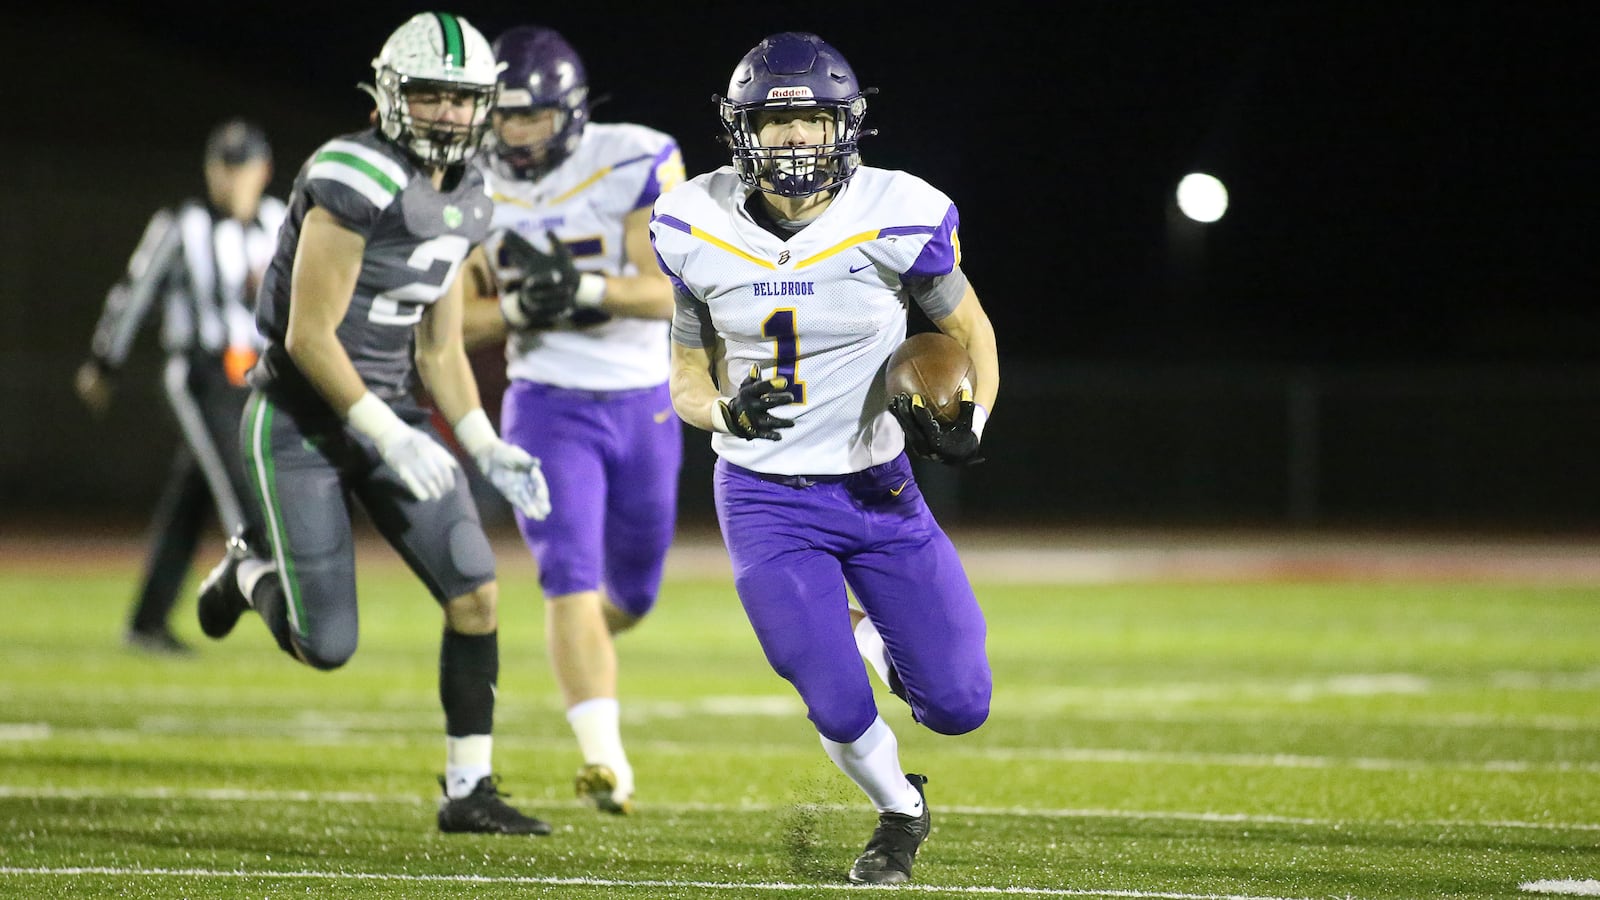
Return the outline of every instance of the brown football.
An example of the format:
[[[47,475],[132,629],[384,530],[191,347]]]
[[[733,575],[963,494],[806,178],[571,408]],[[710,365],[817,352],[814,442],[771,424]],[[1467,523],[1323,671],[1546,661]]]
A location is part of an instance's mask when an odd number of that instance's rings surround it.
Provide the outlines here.
[[[940,332],[922,332],[907,338],[889,358],[886,373],[887,392],[890,398],[900,393],[920,394],[936,419],[946,424],[953,422],[959,413],[961,389],[971,387],[973,376],[973,363],[965,348],[954,339]]]

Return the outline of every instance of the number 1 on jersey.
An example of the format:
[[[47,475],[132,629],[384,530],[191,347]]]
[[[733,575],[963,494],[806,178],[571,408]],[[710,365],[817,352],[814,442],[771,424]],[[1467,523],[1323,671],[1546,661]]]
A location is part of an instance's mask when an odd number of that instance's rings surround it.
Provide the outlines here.
[[[804,383],[797,379],[798,339],[796,325],[796,311],[791,308],[774,310],[763,323],[763,336],[776,342],[776,373],[786,378],[790,385],[788,389],[793,395],[795,404],[806,403]]]

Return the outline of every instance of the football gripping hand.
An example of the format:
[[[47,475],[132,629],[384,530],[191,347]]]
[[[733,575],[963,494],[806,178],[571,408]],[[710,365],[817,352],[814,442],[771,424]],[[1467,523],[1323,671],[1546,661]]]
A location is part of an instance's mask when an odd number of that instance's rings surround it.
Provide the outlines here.
[[[745,439],[781,440],[777,429],[793,427],[795,421],[771,415],[770,409],[794,403],[794,395],[785,389],[789,384],[784,376],[776,376],[768,380],[760,380],[758,368],[753,366],[750,374],[742,383],[735,397],[717,400],[715,415],[720,415],[722,428],[717,429]]]
[[[523,273],[523,279],[513,287],[509,287],[502,299],[502,310],[510,324],[522,328],[547,329],[570,317],[577,305],[580,276],[574,265],[570,251],[552,232],[546,232],[553,252],[543,253],[515,231],[507,230],[504,235],[504,251],[509,262]]]
[[[975,465],[984,461],[977,453],[980,441],[972,426],[976,405],[971,398],[971,392],[963,390],[956,421],[946,426],[936,420],[919,394],[900,393],[891,398],[889,409],[905,431],[907,450],[920,458],[937,460],[945,464],[963,466]]]
[[[542,521],[550,514],[551,506],[547,484],[538,461],[520,448],[497,438],[474,456],[475,462],[482,473],[507,500],[525,516],[536,521]]]

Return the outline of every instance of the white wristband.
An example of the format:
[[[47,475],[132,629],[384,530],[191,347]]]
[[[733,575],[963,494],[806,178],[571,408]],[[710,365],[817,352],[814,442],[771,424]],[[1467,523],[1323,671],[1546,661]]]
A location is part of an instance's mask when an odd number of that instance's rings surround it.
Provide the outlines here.
[[[521,309],[517,295],[515,291],[507,290],[500,293],[499,306],[503,318],[512,328],[526,328],[528,324],[528,319]]]
[[[596,273],[584,273],[580,276],[574,299],[577,306],[581,307],[596,308],[601,305],[606,295],[608,285],[606,276]]]
[[[473,410],[459,420],[453,427],[454,432],[463,449],[471,456],[476,457],[494,441],[498,440],[498,436],[481,407]]]
[[[982,405],[974,404],[973,419],[971,429],[974,435],[981,441],[984,428],[989,416],[988,412]]]
[[[370,391],[366,391],[347,411],[345,418],[350,426],[373,441],[381,449],[391,440],[393,435],[408,427],[387,404]]]
[[[732,433],[728,423],[728,417],[726,413],[727,403],[726,399],[719,397],[710,404],[710,417],[712,430],[717,433],[730,434]]]

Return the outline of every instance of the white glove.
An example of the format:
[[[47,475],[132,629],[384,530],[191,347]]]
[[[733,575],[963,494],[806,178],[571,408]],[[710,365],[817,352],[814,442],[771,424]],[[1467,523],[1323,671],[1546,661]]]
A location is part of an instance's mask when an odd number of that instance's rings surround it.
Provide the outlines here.
[[[476,409],[456,423],[454,430],[463,447],[473,458],[479,469],[505,498],[526,517],[539,521],[545,520],[551,510],[548,487],[538,460],[520,448],[506,442],[497,436],[482,409]]]
[[[346,418],[350,425],[373,441],[385,463],[396,472],[416,499],[429,502],[443,496],[452,488],[459,466],[454,456],[426,433],[405,423],[381,400],[368,391],[348,410]]]

